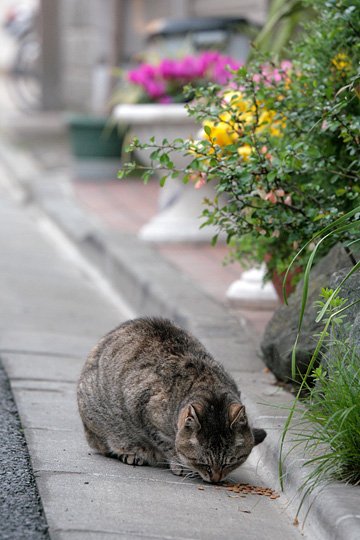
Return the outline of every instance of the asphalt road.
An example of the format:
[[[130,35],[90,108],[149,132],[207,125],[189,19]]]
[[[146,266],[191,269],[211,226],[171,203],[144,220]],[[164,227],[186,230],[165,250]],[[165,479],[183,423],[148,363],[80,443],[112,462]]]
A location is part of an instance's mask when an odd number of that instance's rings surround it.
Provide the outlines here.
[[[1,540],[43,540],[49,539],[48,528],[35,480],[30,461],[30,457],[21,424],[8,379],[0,358],[0,480],[1,484],[0,499],[0,519],[1,523],[0,534]]]

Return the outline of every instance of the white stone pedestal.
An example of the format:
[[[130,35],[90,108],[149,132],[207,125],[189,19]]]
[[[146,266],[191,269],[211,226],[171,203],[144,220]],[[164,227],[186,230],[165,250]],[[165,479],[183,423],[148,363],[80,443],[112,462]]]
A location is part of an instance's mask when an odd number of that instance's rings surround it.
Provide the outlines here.
[[[229,303],[235,307],[254,309],[262,309],[267,310],[276,308],[279,304],[279,299],[272,282],[263,283],[263,279],[265,274],[265,267],[263,266],[259,268],[253,268],[247,271],[243,272],[240,279],[231,284],[227,291],[226,296],[229,301]]]
[[[139,236],[146,241],[163,242],[208,241],[218,232],[215,228],[210,226],[200,229],[201,221],[200,217],[203,209],[202,202],[206,197],[213,198],[214,194],[213,188],[209,185],[205,185],[196,190],[193,183],[183,184],[180,177],[176,179],[169,179],[160,191],[159,202],[159,211],[140,231]],[[135,136],[142,142],[148,142],[153,135],[157,143],[161,143],[165,138],[171,141],[177,138],[196,138],[200,126],[190,117],[182,104],[129,104],[116,106],[113,115],[117,122],[130,125],[131,136]],[[171,158],[177,168],[184,168],[189,162],[191,158],[177,153],[172,153]],[[151,150],[137,150],[137,156],[145,165],[150,163]]]

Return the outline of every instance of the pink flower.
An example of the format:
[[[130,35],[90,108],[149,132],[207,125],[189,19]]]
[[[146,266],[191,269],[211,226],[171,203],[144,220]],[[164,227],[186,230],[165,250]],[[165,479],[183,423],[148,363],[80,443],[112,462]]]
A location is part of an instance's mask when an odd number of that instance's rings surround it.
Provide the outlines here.
[[[195,184],[194,187],[195,189],[199,189],[204,185],[206,184],[206,179],[204,178],[199,179]]]
[[[265,84],[270,86],[275,83],[280,83],[281,81],[286,79],[287,72],[292,68],[292,63],[288,60],[283,60],[280,64],[279,68],[274,67],[269,64],[262,64],[260,73],[253,74],[253,81],[256,83],[264,82]]]
[[[285,72],[286,72],[292,69],[292,62],[289,60],[283,60],[280,65],[282,70]]]
[[[194,181],[194,187],[195,189],[199,189],[206,184],[206,174],[202,172],[199,173],[190,175],[190,179],[193,183]]]
[[[266,194],[265,199],[274,204],[277,203],[277,199],[278,200],[274,192],[272,191],[270,191],[270,192]]]
[[[278,69],[274,69],[272,73],[272,78],[274,82],[280,82],[282,80],[282,76],[279,71]]]

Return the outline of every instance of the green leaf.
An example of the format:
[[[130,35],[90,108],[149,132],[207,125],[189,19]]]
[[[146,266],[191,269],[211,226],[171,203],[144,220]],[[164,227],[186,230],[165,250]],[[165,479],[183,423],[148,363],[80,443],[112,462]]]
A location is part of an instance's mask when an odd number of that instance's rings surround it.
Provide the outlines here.
[[[182,179],[182,181],[184,184],[188,184],[188,183],[190,179],[190,175],[189,174],[185,174]]]
[[[150,159],[153,160],[157,160],[159,156],[161,150],[159,149],[158,149],[154,151],[150,154]]]
[[[213,236],[211,240],[211,245],[214,246],[217,244],[219,234],[217,234]]]
[[[165,187],[164,186],[168,177],[167,175],[164,175],[160,180],[159,182],[161,187]]]
[[[152,175],[152,170],[148,170],[144,172],[142,176],[142,181],[143,179],[144,184],[147,184]]]

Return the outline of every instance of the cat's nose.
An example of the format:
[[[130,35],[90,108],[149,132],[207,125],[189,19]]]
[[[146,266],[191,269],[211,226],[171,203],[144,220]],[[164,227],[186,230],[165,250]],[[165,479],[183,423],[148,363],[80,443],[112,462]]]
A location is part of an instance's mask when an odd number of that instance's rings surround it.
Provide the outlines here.
[[[212,471],[211,476],[210,475],[211,482],[216,483],[220,482],[222,476],[221,471],[215,470],[216,471]]]

